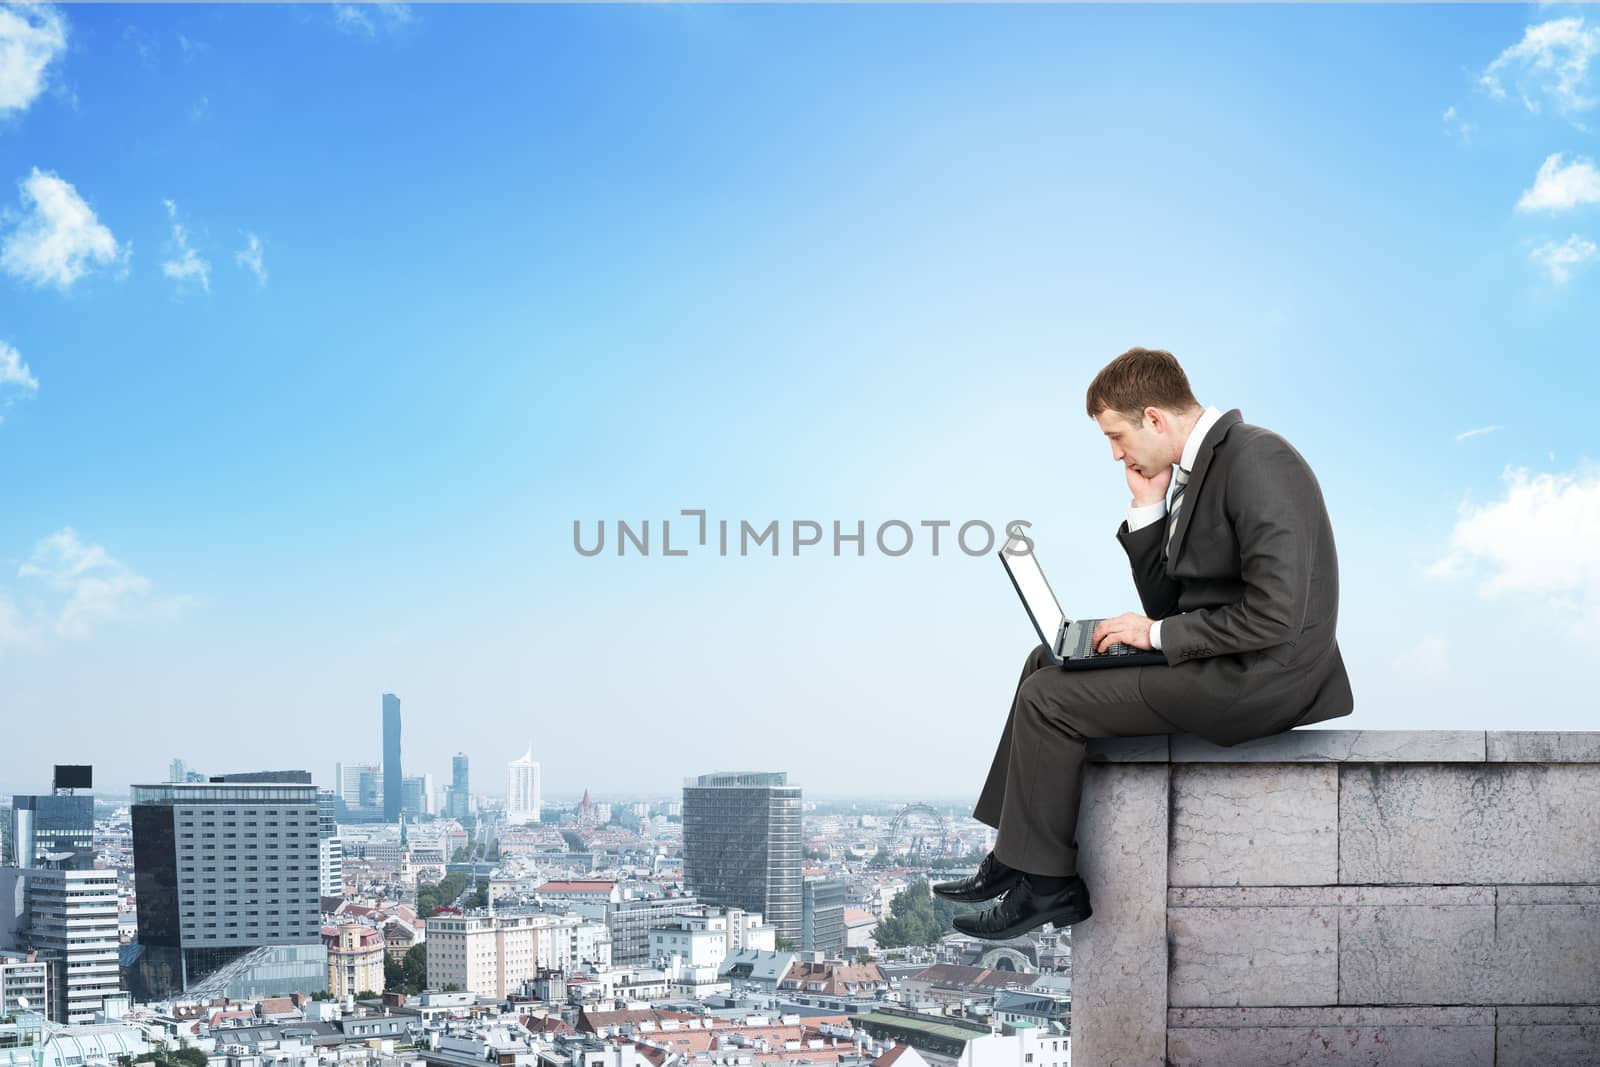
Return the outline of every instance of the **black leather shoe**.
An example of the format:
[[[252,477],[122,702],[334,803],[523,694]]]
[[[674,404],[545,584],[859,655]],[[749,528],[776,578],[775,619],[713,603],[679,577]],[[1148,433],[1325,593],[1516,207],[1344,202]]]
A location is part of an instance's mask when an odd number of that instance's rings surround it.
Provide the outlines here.
[[[997,904],[978,913],[953,916],[952,924],[957,930],[970,936],[991,940],[1006,940],[1051,922],[1058,927],[1069,926],[1090,917],[1092,912],[1087,888],[1080,877],[1073,875],[1065,887],[1055,892],[1039,893],[1034,890],[1028,876],[1024,874],[1013,889]]]
[[[1023,872],[1006,866],[990,852],[985,857],[975,873],[970,877],[955,881],[933,884],[932,892],[944,898],[961,902],[979,902],[995,898],[1011,889],[1023,876]]]

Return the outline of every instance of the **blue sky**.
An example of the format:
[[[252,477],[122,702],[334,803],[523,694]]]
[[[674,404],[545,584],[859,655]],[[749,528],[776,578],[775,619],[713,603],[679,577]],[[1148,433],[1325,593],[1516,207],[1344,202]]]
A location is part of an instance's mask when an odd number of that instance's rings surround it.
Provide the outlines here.
[[[40,783],[51,761],[93,761],[106,784],[159,779],[173,755],[210,771],[375,759],[382,691],[404,700],[408,769],[447,777],[451,753],[465,751],[484,790],[504,790],[504,764],[532,745],[549,793],[669,792],[687,775],[741,767],[785,769],[815,793],[975,796],[1032,634],[996,561],[946,551],[764,557],[578,555],[572,524],[670,519],[688,507],[734,522],[1028,521],[1069,615],[1109,615],[1138,606],[1115,533],[1128,491],[1081,399],[1093,372],[1132,344],[1171,349],[1203,400],[1283,433],[1313,464],[1330,508],[1342,563],[1340,635],[1358,706],[1338,728],[1593,729],[1588,666],[1600,645],[1600,479],[1594,466],[1600,173],[1595,170],[1600,19],[1571,6],[582,6],[95,5],[1,10],[0,32],[18,45],[0,76],[0,706],[8,783]]]

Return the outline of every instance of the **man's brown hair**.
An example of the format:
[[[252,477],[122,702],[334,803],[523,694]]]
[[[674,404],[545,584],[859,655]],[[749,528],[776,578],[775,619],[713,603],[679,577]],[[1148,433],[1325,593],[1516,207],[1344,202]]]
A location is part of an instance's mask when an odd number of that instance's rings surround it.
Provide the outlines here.
[[[1171,352],[1135,347],[1114,359],[1099,372],[1088,387],[1086,401],[1089,418],[1097,418],[1105,409],[1116,412],[1136,426],[1142,425],[1145,407],[1154,406],[1173,412],[1186,412],[1199,406],[1181,366]]]

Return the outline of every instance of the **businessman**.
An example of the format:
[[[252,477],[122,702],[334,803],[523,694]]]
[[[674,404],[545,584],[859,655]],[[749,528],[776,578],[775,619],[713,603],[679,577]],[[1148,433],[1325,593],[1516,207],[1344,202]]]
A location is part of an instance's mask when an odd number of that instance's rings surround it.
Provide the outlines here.
[[[1335,636],[1338,595],[1337,561],[1332,530],[1318,482],[1302,456],[1281,435],[1244,422],[1239,411],[1200,406],[1178,361],[1167,351],[1133,348],[1103,368],[1087,389],[1087,412],[1107,438],[1134,497],[1117,535],[1129,558],[1143,613],[1129,612],[1097,624],[1093,637],[1097,651],[1117,642],[1164,653],[1167,664],[1070,672],[1058,669],[1043,645],[1030,652],[973,817],[999,830],[993,850],[970,878],[935,885],[934,892],[957,901],[999,900],[985,910],[954,917],[956,929],[979,938],[1006,939],[1048,923],[1066,926],[1091,916],[1089,890],[1078,874],[1076,829],[1087,738],[1190,733],[1225,746],[1350,713],[1354,700]]]

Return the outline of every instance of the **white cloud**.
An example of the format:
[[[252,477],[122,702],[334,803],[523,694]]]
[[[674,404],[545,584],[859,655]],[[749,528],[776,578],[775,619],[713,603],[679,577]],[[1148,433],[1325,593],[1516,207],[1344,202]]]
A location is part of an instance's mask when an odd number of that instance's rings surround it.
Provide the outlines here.
[[[26,110],[44,89],[48,67],[65,49],[67,41],[67,22],[56,8],[42,4],[8,4],[0,7],[0,117]]]
[[[177,283],[178,292],[182,292],[186,283],[197,280],[203,290],[209,293],[210,263],[198,255],[189,245],[185,226],[177,220],[177,209],[174,201],[167,199],[163,203],[172,222],[172,246],[174,250],[174,257],[163,262],[162,266],[163,274]]]
[[[1469,141],[1472,133],[1475,129],[1475,125],[1466,121],[1459,116],[1456,108],[1452,104],[1443,114],[1442,119],[1448,131],[1460,137],[1463,142]]]
[[[391,30],[412,22],[414,15],[409,4],[381,1],[376,3],[350,4],[335,4],[332,9],[335,25],[346,32],[374,37],[380,29]]]
[[[0,595],[0,651],[8,645],[20,644],[30,635],[16,606],[6,596]]]
[[[1538,172],[1533,186],[1524,191],[1516,206],[1517,211],[1561,211],[1588,204],[1600,203],[1600,173],[1588,159],[1578,159],[1568,165],[1562,166],[1563,153],[1554,153],[1546,158]]]
[[[1463,503],[1446,552],[1426,570],[1431,577],[1475,581],[1478,594],[1486,599],[1520,606],[1545,622],[1539,635],[1541,641],[1574,625],[1583,636],[1600,642],[1600,555],[1593,547],[1600,542],[1600,469],[1580,473],[1531,475],[1524,469],[1506,469],[1504,498],[1479,507]]]
[[[152,584],[109,555],[101,545],[85,545],[70,526],[37,542],[31,558],[19,568],[17,577],[35,579],[68,596],[56,619],[55,630],[61,636],[72,639],[83,639],[96,627],[127,615],[146,601]]]
[[[0,341],[0,387],[15,386],[26,392],[37,393],[39,383],[22,359],[19,352],[7,343]]]
[[[25,212],[20,222],[0,246],[0,269],[21,280],[35,285],[54,284],[65,290],[96,265],[126,264],[132,246],[120,247],[109,229],[99,222],[94,212],[69,182],[35,167],[29,176],[18,183]]]
[[[1508,95],[1505,83],[1508,78],[1526,110],[1539,112],[1538,96],[1551,97],[1561,112],[1583,111],[1594,107],[1597,100],[1583,94],[1590,60],[1600,52],[1600,27],[1586,27],[1582,17],[1575,16],[1547,21],[1527,28],[1521,41],[1508,48],[1487,67],[1478,82],[1494,99],[1506,99]]]
[[[1573,269],[1593,258],[1597,250],[1595,244],[1577,235],[1572,235],[1564,243],[1548,242],[1533,250],[1529,257],[1545,269],[1554,284],[1563,284],[1569,280]]]
[[[260,286],[267,285],[267,273],[264,263],[263,246],[258,236],[252,232],[247,235],[247,246],[235,253],[235,261],[240,266],[251,271],[256,277]]]
[[[1457,434],[1455,438],[1458,442],[1472,437],[1489,434],[1503,428],[1497,424],[1470,430]]]
[[[1437,634],[1428,634],[1423,637],[1418,644],[1393,659],[1393,668],[1410,676],[1420,676],[1428,678],[1441,678],[1449,676],[1451,663],[1449,642]]]

